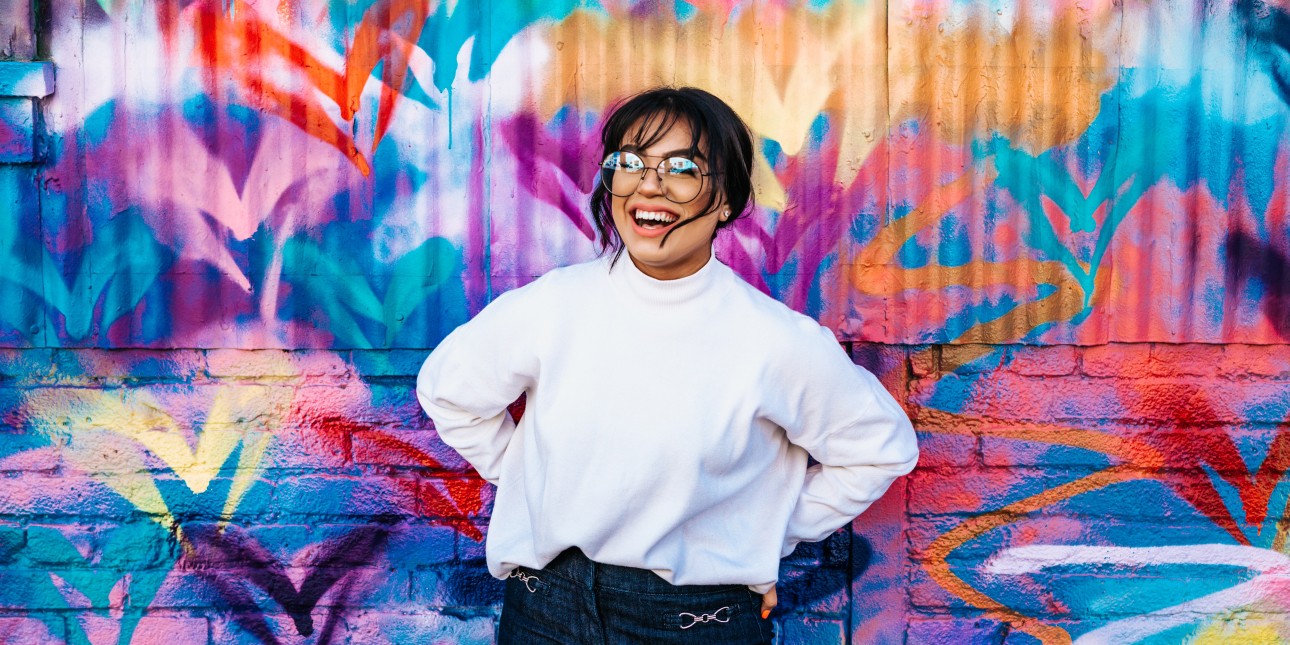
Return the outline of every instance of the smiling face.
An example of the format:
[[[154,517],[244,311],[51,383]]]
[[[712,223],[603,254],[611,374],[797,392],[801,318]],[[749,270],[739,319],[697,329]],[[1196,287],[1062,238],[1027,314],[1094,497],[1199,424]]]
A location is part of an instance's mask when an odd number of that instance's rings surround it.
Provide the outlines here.
[[[666,132],[648,138],[655,139],[645,148],[634,147],[630,142],[642,140],[641,132],[650,125],[642,122],[632,126],[620,149],[635,153],[643,160],[646,168],[634,193],[624,197],[612,196],[611,209],[614,226],[631,260],[643,273],[660,280],[681,278],[697,272],[710,258],[713,237],[721,208],[712,208],[714,199],[707,186],[712,177],[700,177],[704,184],[697,197],[687,203],[675,203],[665,196],[666,176],[660,178],[655,170],[665,158],[684,157],[694,160],[700,173],[708,172],[707,162],[698,151],[692,149],[692,131],[684,121],[677,119]],[[716,206],[721,207],[721,197],[718,193]]]

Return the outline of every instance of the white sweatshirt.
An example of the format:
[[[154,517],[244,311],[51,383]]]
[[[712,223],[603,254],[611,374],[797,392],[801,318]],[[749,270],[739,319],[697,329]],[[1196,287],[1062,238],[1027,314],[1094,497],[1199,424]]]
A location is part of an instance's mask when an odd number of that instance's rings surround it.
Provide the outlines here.
[[[552,271],[529,285],[504,294],[442,341],[420,369],[416,395],[443,439],[498,488],[485,546],[490,573],[502,579],[518,565],[541,569],[566,548],[578,547],[593,561],[652,570],[673,584],[745,584],[762,593],[777,580],[779,560],[800,542],[821,540],[862,512],[917,461],[916,438],[908,418],[872,374],[852,363],[829,330],[754,289],[714,258],[692,276],[663,282],[643,274],[625,255],[611,268],[607,258]],[[517,428],[505,408],[526,392],[526,409]],[[820,463],[808,469],[808,452]]]

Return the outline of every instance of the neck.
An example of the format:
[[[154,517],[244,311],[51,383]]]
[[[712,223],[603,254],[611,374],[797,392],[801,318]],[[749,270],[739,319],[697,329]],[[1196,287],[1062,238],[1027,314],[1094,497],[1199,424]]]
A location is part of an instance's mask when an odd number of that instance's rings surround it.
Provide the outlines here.
[[[628,257],[635,267],[642,273],[657,280],[675,280],[693,275],[705,266],[711,258],[711,249],[707,248],[680,263],[666,266],[654,266],[642,262],[627,252]]]
[[[644,272],[636,262],[620,262],[609,270],[615,282],[635,295],[640,301],[653,305],[673,306],[696,301],[700,299],[711,300],[713,293],[711,289],[722,281],[722,277],[730,271],[714,257],[709,254],[708,259],[698,270],[692,271],[687,275],[672,279],[661,279]]]

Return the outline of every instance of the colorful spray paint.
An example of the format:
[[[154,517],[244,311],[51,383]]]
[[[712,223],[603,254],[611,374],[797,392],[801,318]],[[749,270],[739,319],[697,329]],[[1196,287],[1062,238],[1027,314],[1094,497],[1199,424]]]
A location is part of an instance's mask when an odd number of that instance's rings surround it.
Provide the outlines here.
[[[1290,391],[1290,3],[1268,0],[1201,2],[826,1],[508,2],[405,0],[86,0],[70,3],[5,3],[0,56],[0,637],[21,643],[273,643],[490,642],[501,590],[481,566],[492,489],[438,439],[410,396],[415,369],[430,347],[500,293],[597,252],[586,206],[599,156],[598,126],[616,100],[655,83],[700,85],[730,101],[757,135],[757,209],[716,241],[719,256],[757,287],[825,324],[903,400],[921,433],[921,467],[851,527],[785,561],[778,619],[783,643],[1198,643],[1290,641],[1287,533]]]

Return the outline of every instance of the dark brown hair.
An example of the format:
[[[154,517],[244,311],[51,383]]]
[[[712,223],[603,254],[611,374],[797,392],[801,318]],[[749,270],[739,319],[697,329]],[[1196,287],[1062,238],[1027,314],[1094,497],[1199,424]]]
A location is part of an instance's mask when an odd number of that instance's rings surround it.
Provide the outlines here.
[[[679,121],[688,125],[692,135],[690,150],[706,159],[709,176],[705,178],[704,189],[710,204],[705,212],[677,224],[660,241],[660,246],[679,228],[715,211],[718,204],[718,196],[723,194],[731,214],[729,219],[717,221],[717,231],[729,225],[751,208],[753,202],[751,173],[754,155],[751,133],[747,125],[725,102],[708,92],[692,87],[657,87],[632,96],[615,109],[602,128],[602,159],[621,148],[630,130],[639,123],[632,145],[644,149],[658,141]],[[599,234],[602,252],[613,252],[616,260],[624,248],[612,221],[612,195],[598,180],[591,196],[593,222]]]

